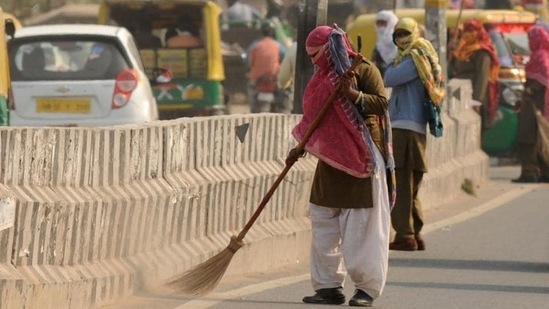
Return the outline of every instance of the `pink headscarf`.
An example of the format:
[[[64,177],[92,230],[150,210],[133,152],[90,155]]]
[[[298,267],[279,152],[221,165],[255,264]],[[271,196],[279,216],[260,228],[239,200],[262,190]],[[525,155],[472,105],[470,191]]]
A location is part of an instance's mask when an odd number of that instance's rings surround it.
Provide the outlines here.
[[[368,131],[357,113],[353,103],[340,94],[331,105],[320,124],[304,147],[308,152],[333,167],[356,177],[365,178],[371,175],[373,168],[373,156],[370,136],[363,133]],[[292,133],[298,141],[302,140],[310,126],[329,97],[335,90],[340,76],[350,65],[349,57],[353,57],[357,55],[351,48],[344,32],[340,28],[325,26],[319,26],[310,33],[306,41],[306,50],[312,60],[318,67],[306,86],[303,97],[303,117]]]
[[[549,45],[549,32],[541,26],[535,25],[528,32],[529,45],[531,52],[530,59],[525,68],[526,72],[526,77],[537,81],[545,86],[544,105],[544,110],[543,114],[545,118],[549,119]]]

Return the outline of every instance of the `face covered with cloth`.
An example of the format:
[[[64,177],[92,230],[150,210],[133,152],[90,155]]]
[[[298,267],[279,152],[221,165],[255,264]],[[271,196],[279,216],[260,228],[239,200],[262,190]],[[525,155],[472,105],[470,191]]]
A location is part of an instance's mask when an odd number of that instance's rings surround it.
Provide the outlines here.
[[[393,34],[393,40],[398,49],[397,57],[393,61],[396,66],[404,57],[411,56],[418,71],[419,76],[427,91],[432,101],[435,105],[440,106],[445,96],[445,90],[442,72],[439,62],[437,52],[429,41],[421,37],[417,22],[412,18],[405,18],[399,20],[396,25]]]
[[[493,44],[481,21],[473,18],[466,21],[463,25],[463,32],[458,46],[456,50],[453,54],[455,58],[461,61],[468,61],[473,53],[475,53],[480,50],[486,51],[490,56],[491,61],[488,86],[488,106],[487,113],[489,122],[492,123],[496,116],[500,90],[499,87],[499,61]]]
[[[329,165],[350,175],[360,178],[365,178],[370,176],[375,167],[373,156],[374,143],[362,116],[352,102],[346,98],[340,93],[331,105],[305,146],[305,150]],[[306,86],[303,97],[303,117],[293,130],[293,135],[298,141],[302,141],[307,131],[332,93],[335,91],[341,75],[350,67],[352,58],[359,56],[352,50],[344,32],[339,27],[319,26],[310,33],[306,41],[306,51],[317,68]],[[386,138],[387,148],[390,148],[390,138]]]

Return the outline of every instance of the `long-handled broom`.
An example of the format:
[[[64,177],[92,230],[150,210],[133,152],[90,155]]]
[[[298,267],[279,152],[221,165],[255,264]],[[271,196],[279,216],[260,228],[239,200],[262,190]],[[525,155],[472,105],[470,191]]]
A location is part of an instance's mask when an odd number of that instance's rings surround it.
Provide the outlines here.
[[[260,203],[257,209],[239,234],[231,237],[229,245],[219,253],[169,282],[168,285],[180,292],[198,295],[206,294],[215,288],[223,276],[234,254],[244,245],[243,240],[245,236],[257,219],[281,182],[290,169],[296,161],[291,159],[289,154],[285,167]],[[342,88],[341,83],[338,83],[335,90],[330,96],[327,101],[323,106],[306,133],[302,141],[294,149],[295,153],[299,154],[303,153],[305,145],[315,130],[318,126],[324,115],[334,100],[339,94]],[[360,53],[354,60],[348,71],[353,71],[362,59]]]

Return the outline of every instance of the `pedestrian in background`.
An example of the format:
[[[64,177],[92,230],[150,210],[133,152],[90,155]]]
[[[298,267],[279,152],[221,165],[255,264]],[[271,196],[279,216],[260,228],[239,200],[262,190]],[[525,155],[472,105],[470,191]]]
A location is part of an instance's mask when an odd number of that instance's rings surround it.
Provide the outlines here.
[[[526,65],[526,80],[519,115],[519,121],[517,141],[517,151],[518,157],[521,163],[521,174],[519,178],[513,180],[513,182],[524,183],[549,182],[549,135],[547,123],[549,120],[549,92],[546,90],[549,85],[549,32],[543,26],[537,25],[528,30],[529,47],[531,51],[530,60]],[[542,114],[537,116],[536,113]]]
[[[391,11],[387,10],[382,10],[377,13],[375,26],[376,30],[376,46],[372,53],[371,59],[376,65],[383,77],[385,70],[389,63],[391,63],[397,54],[397,47],[393,42],[392,35],[396,24],[399,18]]]
[[[293,131],[294,138],[301,141],[321,109],[335,90],[339,79],[342,84],[342,92],[331,105],[306,145],[305,149],[319,159],[312,184],[309,212],[312,224],[311,279],[315,295],[303,297],[303,302],[314,304],[341,304],[346,301],[342,290],[347,273],[355,284],[355,293],[349,302],[350,306],[370,307],[374,299],[381,295],[386,281],[388,265],[388,249],[390,229],[390,211],[394,195],[394,190],[388,190],[387,180],[394,180],[393,174],[385,170],[392,167],[391,141],[385,89],[379,72],[371,61],[364,59],[352,73],[346,72],[353,58],[361,56],[352,51],[344,31],[334,26],[318,26],[306,38],[306,50],[317,69],[307,84],[303,97],[303,118]]]
[[[478,19],[470,19],[464,23],[460,41],[457,48],[452,54],[452,58],[449,64],[449,74],[451,78],[466,79],[471,81],[473,89],[472,98],[481,103],[481,106],[473,108],[481,115],[482,127],[484,130],[492,127],[497,111],[499,96],[499,61],[492,42],[488,34],[481,23]]]
[[[273,27],[271,23],[267,22],[262,24],[261,29],[261,38],[256,40],[251,43],[247,50],[246,64],[248,68],[246,76],[248,79],[248,101],[250,105],[250,109],[252,113],[256,113],[261,112],[261,108],[256,103],[256,84],[259,79],[271,80],[276,89],[277,77],[280,67],[281,62],[285,55],[285,48],[282,44],[275,40],[274,36],[275,36]]]
[[[394,241],[390,243],[389,249],[410,251],[419,250],[425,250],[425,242],[421,233],[424,222],[423,212],[418,196],[423,176],[427,172],[426,153],[426,132],[427,118],[424,104],[430,99],[437,104],[442,102],[444,94],[443,78],[437,54],[430,42],[420,37],[419,28],[415,20],[411,18],[402,18],[397,22],[393,35],[394,42],[398,48],[398,54],[392,63],[388,66],[384,77],[385,85],[392,88],[391,96],[389,100],[389,109],[393,131],[395,167],[397,183],[397,198],[395,207],[391,214],[392,226],[396,232]]]
[[[275,108],[275,112],[284,113],[290,113],[293,107],[295,70],[296,64],[297,42],[294,41],[288,49],[285,54],[284,58],[281,63],[280,70],[277,77],[277,83],[279,90],[279,98],[276,103],[277,107]]]
[[[152,21],[148,18],[144,18],[133,23],[133,27],[134,31],[132,33],[135,39],[137,44],[140,49],[149,49],[160,48],[162,45],[160,38],[156,36],[152,33]]]
[[[234,21],[245,23],[249,23],[263,19],[263,15],[257,9],[250,5],[245,3],[242,3],[237,0],[227,0],[227,7],[226,14],[228,19]]]

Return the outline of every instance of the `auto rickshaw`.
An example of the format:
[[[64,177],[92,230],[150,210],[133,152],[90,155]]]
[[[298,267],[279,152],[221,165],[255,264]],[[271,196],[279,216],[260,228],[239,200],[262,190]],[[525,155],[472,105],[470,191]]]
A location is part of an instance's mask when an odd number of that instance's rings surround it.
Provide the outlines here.
[[[223,42],[224,49],[223,56],[226,75],[232,77],[225,81],[225,89],[227,94],[232,98],[242,95],[248,96],[248,84],[246,74],[249,69],[247,62],[247,52],[249,52],[249,48],[254,42],[262,37],[261,31],[262,25],[269,24],[274,32],[274,39],[278,41],[284,48],[288,48],[293,42],[293,34],[297,24],[296,13],[295,9],[290,15],[277,1],[271,0],[262,0],[255,2],[253,8],[257,9],[263,6],[268,11],[264,15],[258,10],[258,15],[254,15],[252,20],[237,19],[235,16],[229,17],[228,10],[232,1],[219,0],[220,4],[225,10],[220,19],[221,31],[221,38]]]
[[[221,48],[219,20],[221,9],[215,2],[207,0],[162,0],[158,1],[140,0],[104,0],[100,8],[99,19],[99,24],[114,24],[128,28],[136,36],[137,31],[145,24],[150,24],[150,32],[160,40],[159,46],[140,46],[140,42],[136,40],[146,73],[151,80],[159,112],[160,119],[170,119],[193,116],[205,116],[223,114],[228,113],[222,83],[225,78]],[[192,24],[197,30],[197,35],[203,44],[190,47],[169,47],[165,38],[166,33],[174,31],[180,35],[185,34],[181,26],[183,22]]]
[[[507,10],[486,10],[473,9],[463,10],[459,20],[459,24],[471,18],[477,18],[483,23],[493,43],[500,62],[499,78],[501,95],[496,120],[493,127],[484,132],[482,148],[488,155],[501,156],[513,154],[517,135],[518,119],[515,109],[515,104],[519,99],[516,94],[522,91],[525,78],[525,65],[529,59],[529,51],[527,35],[528,29],[536,23],[536,15],[530,12]],[[373,50],[376,40],[375,22],[376,14],[364,14],[359,16],[347,26],[347,32],[352,43],[355,47],[359,33],[364,38],[363,42],[362,53],[368,57]],[[395,14],[400,18],[405,17],[413,17],[420,25],[424,25],[425,9],[398,9]],[[446,22],[448,29],[453,30],[457,28],[459,10],[446,10]]]
[[[0,126],[5,126],[9,125],[9,119],[8,104],[10,84],[10,76],[8,63],[7,40],[14,36],[15,30],[21,27],[21,24],[17,18],[9,13],[4,12],[0,6],[0,33],[3,33],[5,38],[0,41]]]
[[[521,3],[520,7],[537,15],[540,20],[545,22],[549,21],[549,12],[548,1],[546,0],[522,0]]]

